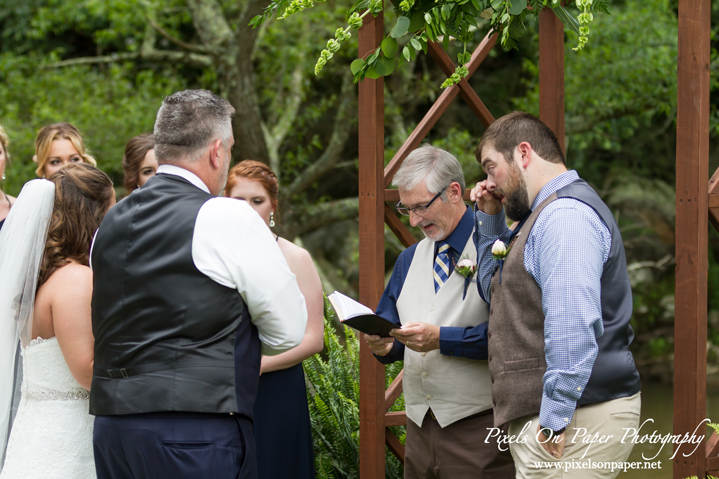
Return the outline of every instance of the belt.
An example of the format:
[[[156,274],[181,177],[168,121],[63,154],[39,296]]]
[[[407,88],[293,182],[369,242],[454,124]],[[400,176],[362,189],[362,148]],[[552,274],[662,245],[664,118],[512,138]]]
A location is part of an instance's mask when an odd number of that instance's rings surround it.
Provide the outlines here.
[[[459,421],[490,415],[493,413],[493,409],[489,407],[489,409],[471,415],[461,419]],[[429,408],[425,416],[429,416],[432,420],[437,420],[431,408]]]

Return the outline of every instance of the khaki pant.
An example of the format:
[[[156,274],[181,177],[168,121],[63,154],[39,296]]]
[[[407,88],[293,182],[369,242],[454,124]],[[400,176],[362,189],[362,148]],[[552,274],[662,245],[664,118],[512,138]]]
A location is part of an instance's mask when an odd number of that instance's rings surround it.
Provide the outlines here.
[[[408,420],[406,440],[404,479],[510,479],[514,477],[514,468],[509,450],[503,452],[499,450],[496,441],[484,442],[493,426],[493,415],[480,413],[461,420],[442,428],[432,416],[430,411],[424,419],[421,427],[417,426],[412,420]],[[506,444],[502,449],[507,449]]]
[[[563,457],[558,459],[550,455],[537,440],[538,416],[529,416],[510,422],[508,429],[509,436],[519,437],[522,430],[530,423],[521,437],[527,440],[523,443],[511,443],[510,447],[517,471],[516,479],[534,479],[541,478],[564,479],[615,478],[621,469],[611,470],[609,463],[625,462],[634,446],[628,438],[622,443],[625,433],[625,428],[638,428],[641,408],[641,392],[636,395],[578,408],[568,426],[565,433],[565,449]],[[544,467],[538,467],[536,463],[543,463]],[[540,435],[540,440],[545,440],[544,436]]]

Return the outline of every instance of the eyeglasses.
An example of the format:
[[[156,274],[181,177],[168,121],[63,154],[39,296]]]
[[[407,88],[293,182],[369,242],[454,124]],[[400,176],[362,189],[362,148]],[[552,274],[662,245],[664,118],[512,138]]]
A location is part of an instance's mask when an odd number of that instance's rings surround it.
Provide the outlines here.
[[[401,205],[401,201],[396,204],[395,208],[401,215],[405,216],[409,216],[411,212],[421,216],[427,214],[429,208],[436,199],[447,189],[449,185],[445,187],[436,195],[424,206],[417,206],[413,208],[406,207]]]

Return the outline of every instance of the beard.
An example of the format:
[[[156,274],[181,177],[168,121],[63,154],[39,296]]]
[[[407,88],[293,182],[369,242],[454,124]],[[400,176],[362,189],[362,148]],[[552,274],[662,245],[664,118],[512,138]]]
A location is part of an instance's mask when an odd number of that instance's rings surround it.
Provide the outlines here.
[[[423,221],[417,225],[421,230],[424,235],[429,239],[435,241],[441,240],[445,238],[445,230],[438,226],[437,224],[430,221]],[[429,234],[422,228],[430,224],[434,224],[436,232]]]
[[[505,198],[504,207],[506,216],[513,221],[522,221],[531,211],[526,183],[518,167],[510,162],[510,170],[509,180],[505,188],[498,191]]]

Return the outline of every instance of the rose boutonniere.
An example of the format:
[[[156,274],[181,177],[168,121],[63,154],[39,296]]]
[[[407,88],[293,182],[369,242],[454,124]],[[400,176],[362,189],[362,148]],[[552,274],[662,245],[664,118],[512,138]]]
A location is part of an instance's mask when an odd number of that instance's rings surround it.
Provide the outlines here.
[[[499,265],[499,283],[502,284],[502,276],[503,264],[506,257],[511,249],[511,246],[509,247],[503,242],[498,238],[492,246],[492,250],[491,251],[494,258],[498,261]]]
[[[465,299],[469,284],[473,282],[472,278],[475,274],[477,270],[477,264],[472,261],[469,257],[461,258],[459,262],[455,264],[455,271],[456,271],[465,278],[465,282],[463,296],[463,300]]]

